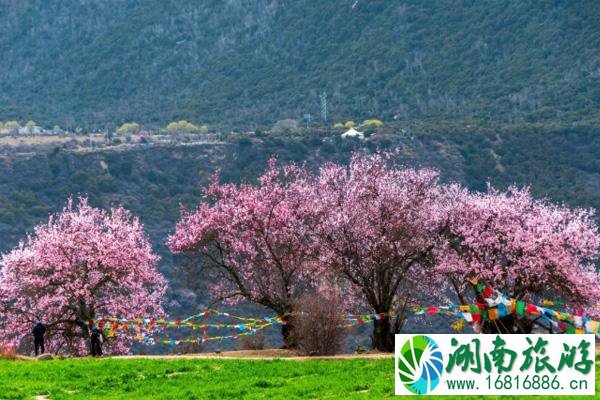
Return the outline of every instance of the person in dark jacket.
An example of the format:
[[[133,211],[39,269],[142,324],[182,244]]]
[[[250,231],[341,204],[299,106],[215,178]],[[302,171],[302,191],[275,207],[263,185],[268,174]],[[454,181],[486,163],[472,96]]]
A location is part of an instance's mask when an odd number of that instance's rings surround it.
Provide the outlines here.
[[[97,356],[102,356],[102,350],[103,336],[101,331],[96,327],[94,327],[93,329],[92,327],[91,340],[91,350],[92,356],[96,357]]]
[[[35,355],[38,356],[41,349],[41,354],[44,354],[45,351],[44,346],[44,342],[45,326],[38,320],[35,325],[32,331],[32,334],[34,338]]]

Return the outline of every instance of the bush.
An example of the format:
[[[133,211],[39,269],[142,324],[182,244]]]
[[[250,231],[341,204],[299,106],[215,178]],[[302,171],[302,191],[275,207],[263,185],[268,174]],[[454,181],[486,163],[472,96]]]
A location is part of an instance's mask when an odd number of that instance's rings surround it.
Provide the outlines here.
[[[252,146],[252,142],[249,138],[245,137],[242,137],[237,140],[237,142],[238,146],[242,149],[244,149],[248,148]]]
[[[0,359],[15,359],[17,358],[17,354],[15,348],[7,343],[1,340],[0,345]]]
[[[240,346],[242,350],[261,350],[265,349],[266,345],[266,339],[263,333],[259,331],[252,335],[244,336],[240,339]]]
[[[303,296],[298,302],[296,307],[297,313],[293,320],[294,324],[293,337],[299,351],[307,355],[314,356],[332,355],[337,354],[343,351],[347,334],[347,330],[344,325],[342,306],[342,302],[339,296],[328,296],[317,294]]]
[[[291,119],[284,119],[276,122],[274,126],[272,127],[271,131],[273,134],[294,133],[299,131],[300,127],[298,121]]]
[[[177,351],[178,354],[195,354],[202,353],[203,349],[203,344],[201,343],[185,343],[178,346]]]

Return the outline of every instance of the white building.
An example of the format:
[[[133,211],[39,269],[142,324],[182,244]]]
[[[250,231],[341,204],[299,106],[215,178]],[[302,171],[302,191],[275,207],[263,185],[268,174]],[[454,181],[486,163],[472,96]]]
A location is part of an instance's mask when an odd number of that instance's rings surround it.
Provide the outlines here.
[[[364,133],[358,131],[353,128],[351,128],[340,136],[343,138],[351,137],[355,138],[364,139]]]

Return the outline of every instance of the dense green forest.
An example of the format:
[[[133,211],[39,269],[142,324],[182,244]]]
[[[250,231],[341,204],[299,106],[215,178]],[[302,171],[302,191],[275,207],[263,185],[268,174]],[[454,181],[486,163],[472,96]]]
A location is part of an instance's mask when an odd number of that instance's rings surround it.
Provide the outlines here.
[[[321,124],[351,117],[357,119],[375,116],[387,121],[443,127],[452,120],[461,126],[532,125],[542,124],[547,127],[598,126],[600,119],[600,4],[595,0],[502,1],[340,0],[317,1],[311,0],[111,0],[97,1],[22,0],[0,2],[0,119],[35,120],[50,126],[56,124],[68,128],[113,128],[129,120],[152,126],[183,118],[221,128],[253,129],[272,125],[278,119],[291,118]],[[326,94],[327,116],[322,112]]]

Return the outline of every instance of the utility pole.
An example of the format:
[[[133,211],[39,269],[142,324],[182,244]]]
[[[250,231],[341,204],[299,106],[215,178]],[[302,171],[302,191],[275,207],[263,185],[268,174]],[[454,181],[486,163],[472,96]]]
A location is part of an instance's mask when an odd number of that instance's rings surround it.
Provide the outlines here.
[[[327,122],[328,117],[327,102],[327,92],[325,91],[320,94],[321,108],[321,115],[324,122]]]
[[[327,106],[328,108],[327,99],[327,93],[328,92],[324,91],[320,94],[321,108],[321,114],[323,121],[324,121],[327,128],[327,134],[330,135],[330,128],[328,122],[328,111]]]

